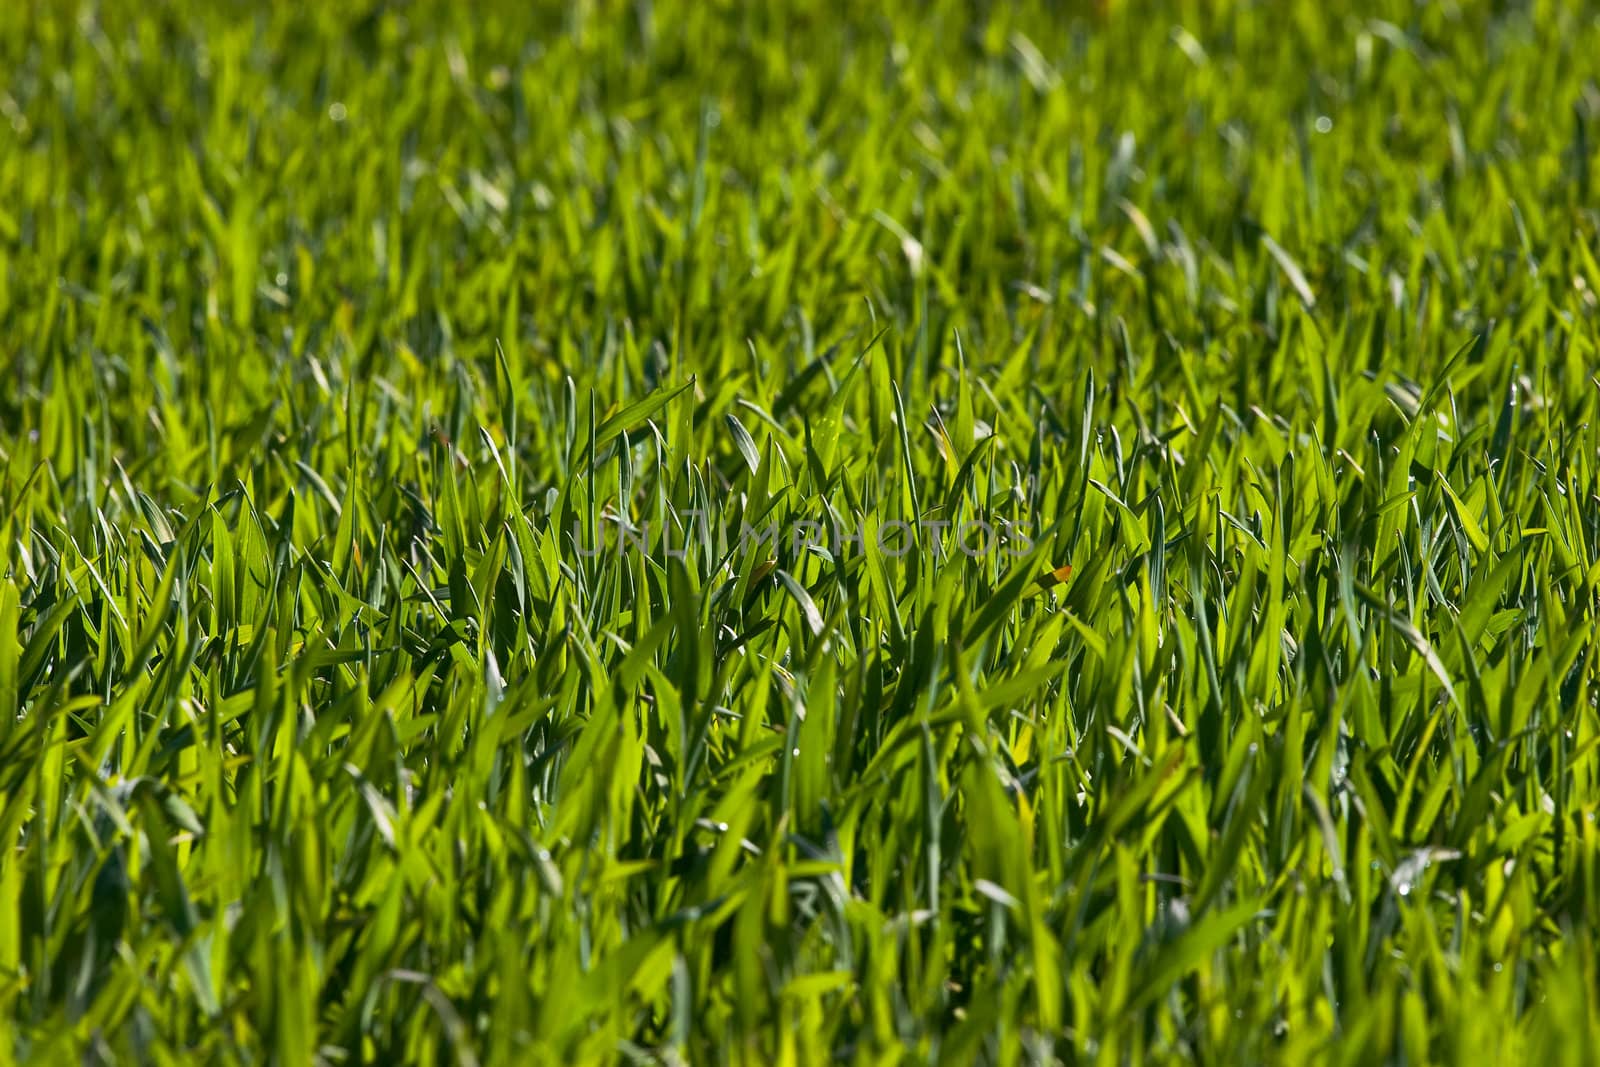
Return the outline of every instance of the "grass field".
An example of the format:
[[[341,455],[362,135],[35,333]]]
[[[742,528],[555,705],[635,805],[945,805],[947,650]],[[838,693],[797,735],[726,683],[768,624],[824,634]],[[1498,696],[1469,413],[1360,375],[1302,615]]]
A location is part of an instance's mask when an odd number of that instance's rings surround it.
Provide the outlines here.
[[[697,0],[271,5],[185,0],[19,0],[0,15],[0,838],[0,1063],[580,1063],[1593,1063],[1600,1054],[1600,200],[1600,9],[1588,3],[1377,0],[1358,16],[1318,2],[742,4]]]

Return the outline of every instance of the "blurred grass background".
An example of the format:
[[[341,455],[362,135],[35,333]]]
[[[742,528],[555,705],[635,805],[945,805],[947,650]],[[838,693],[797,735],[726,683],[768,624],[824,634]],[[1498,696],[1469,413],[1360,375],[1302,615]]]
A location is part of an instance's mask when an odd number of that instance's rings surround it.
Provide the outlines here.
[[[0,1062],[1142,1061],[1591,1061],[1597,897],[1595,636],[1600,490],[1595,467],[1597,10],[1577,3],[920,4],[75,4],[29,0],[0,13],[0,348],[12,372],[0,408]],[[1012,522],[1033,533],[1031,552],[968,557],[925,529],[908,556],[739,543],[739,523],[831,522],[866,531],[916,520]],[[715,520],[667,550],[582,552],[608,521],[672,526],[690,508]],[[1070,563],[1072,584],[1037,595],[1032,578]]]

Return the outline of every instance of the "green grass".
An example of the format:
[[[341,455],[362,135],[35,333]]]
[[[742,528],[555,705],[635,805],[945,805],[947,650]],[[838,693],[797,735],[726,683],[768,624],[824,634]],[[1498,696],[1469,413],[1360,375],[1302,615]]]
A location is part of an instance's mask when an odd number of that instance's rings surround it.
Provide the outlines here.
[[[0,1063],[576,1062],[1590,1063],[1600,1049],[1600,382],[1597,13],[1592,4],[1380,1],[1358,18],[1312,0],[1061,7],[951,0],[931,4],[525,3],[275,6],[172,0],[20,0],[0,21],[0,614]],[[1014,533],[988,553],[960,552],[953,528],[981,521]]]

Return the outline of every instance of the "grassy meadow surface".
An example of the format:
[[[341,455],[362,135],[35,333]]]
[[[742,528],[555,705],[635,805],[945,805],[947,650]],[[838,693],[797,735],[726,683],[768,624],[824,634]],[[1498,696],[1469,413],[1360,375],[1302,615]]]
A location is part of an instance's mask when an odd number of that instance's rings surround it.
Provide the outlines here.
[[[897,1063],[1591,1063],[1600,1051],[1600,637],[1599,11],[1554,2],[1200,3],[847,3],[301,4],[21,0],[0,12],[0,894],[0,1063]],[[975,552],[954,542],[980,522],[1011,533]]]

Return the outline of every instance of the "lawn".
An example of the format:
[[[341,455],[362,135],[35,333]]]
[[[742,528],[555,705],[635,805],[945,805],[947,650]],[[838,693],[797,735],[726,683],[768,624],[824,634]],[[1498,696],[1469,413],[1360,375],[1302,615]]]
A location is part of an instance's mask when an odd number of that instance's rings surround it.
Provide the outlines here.
[[[1600,131],[1600,8],[1546,0],[1151,2],[734,3],[715,0],[244,5],[233,0],[14,0],[0,11],[0,806],[0,1065],[31,1063],[1466,1063],[1592,1064],[1600,1054]]]

